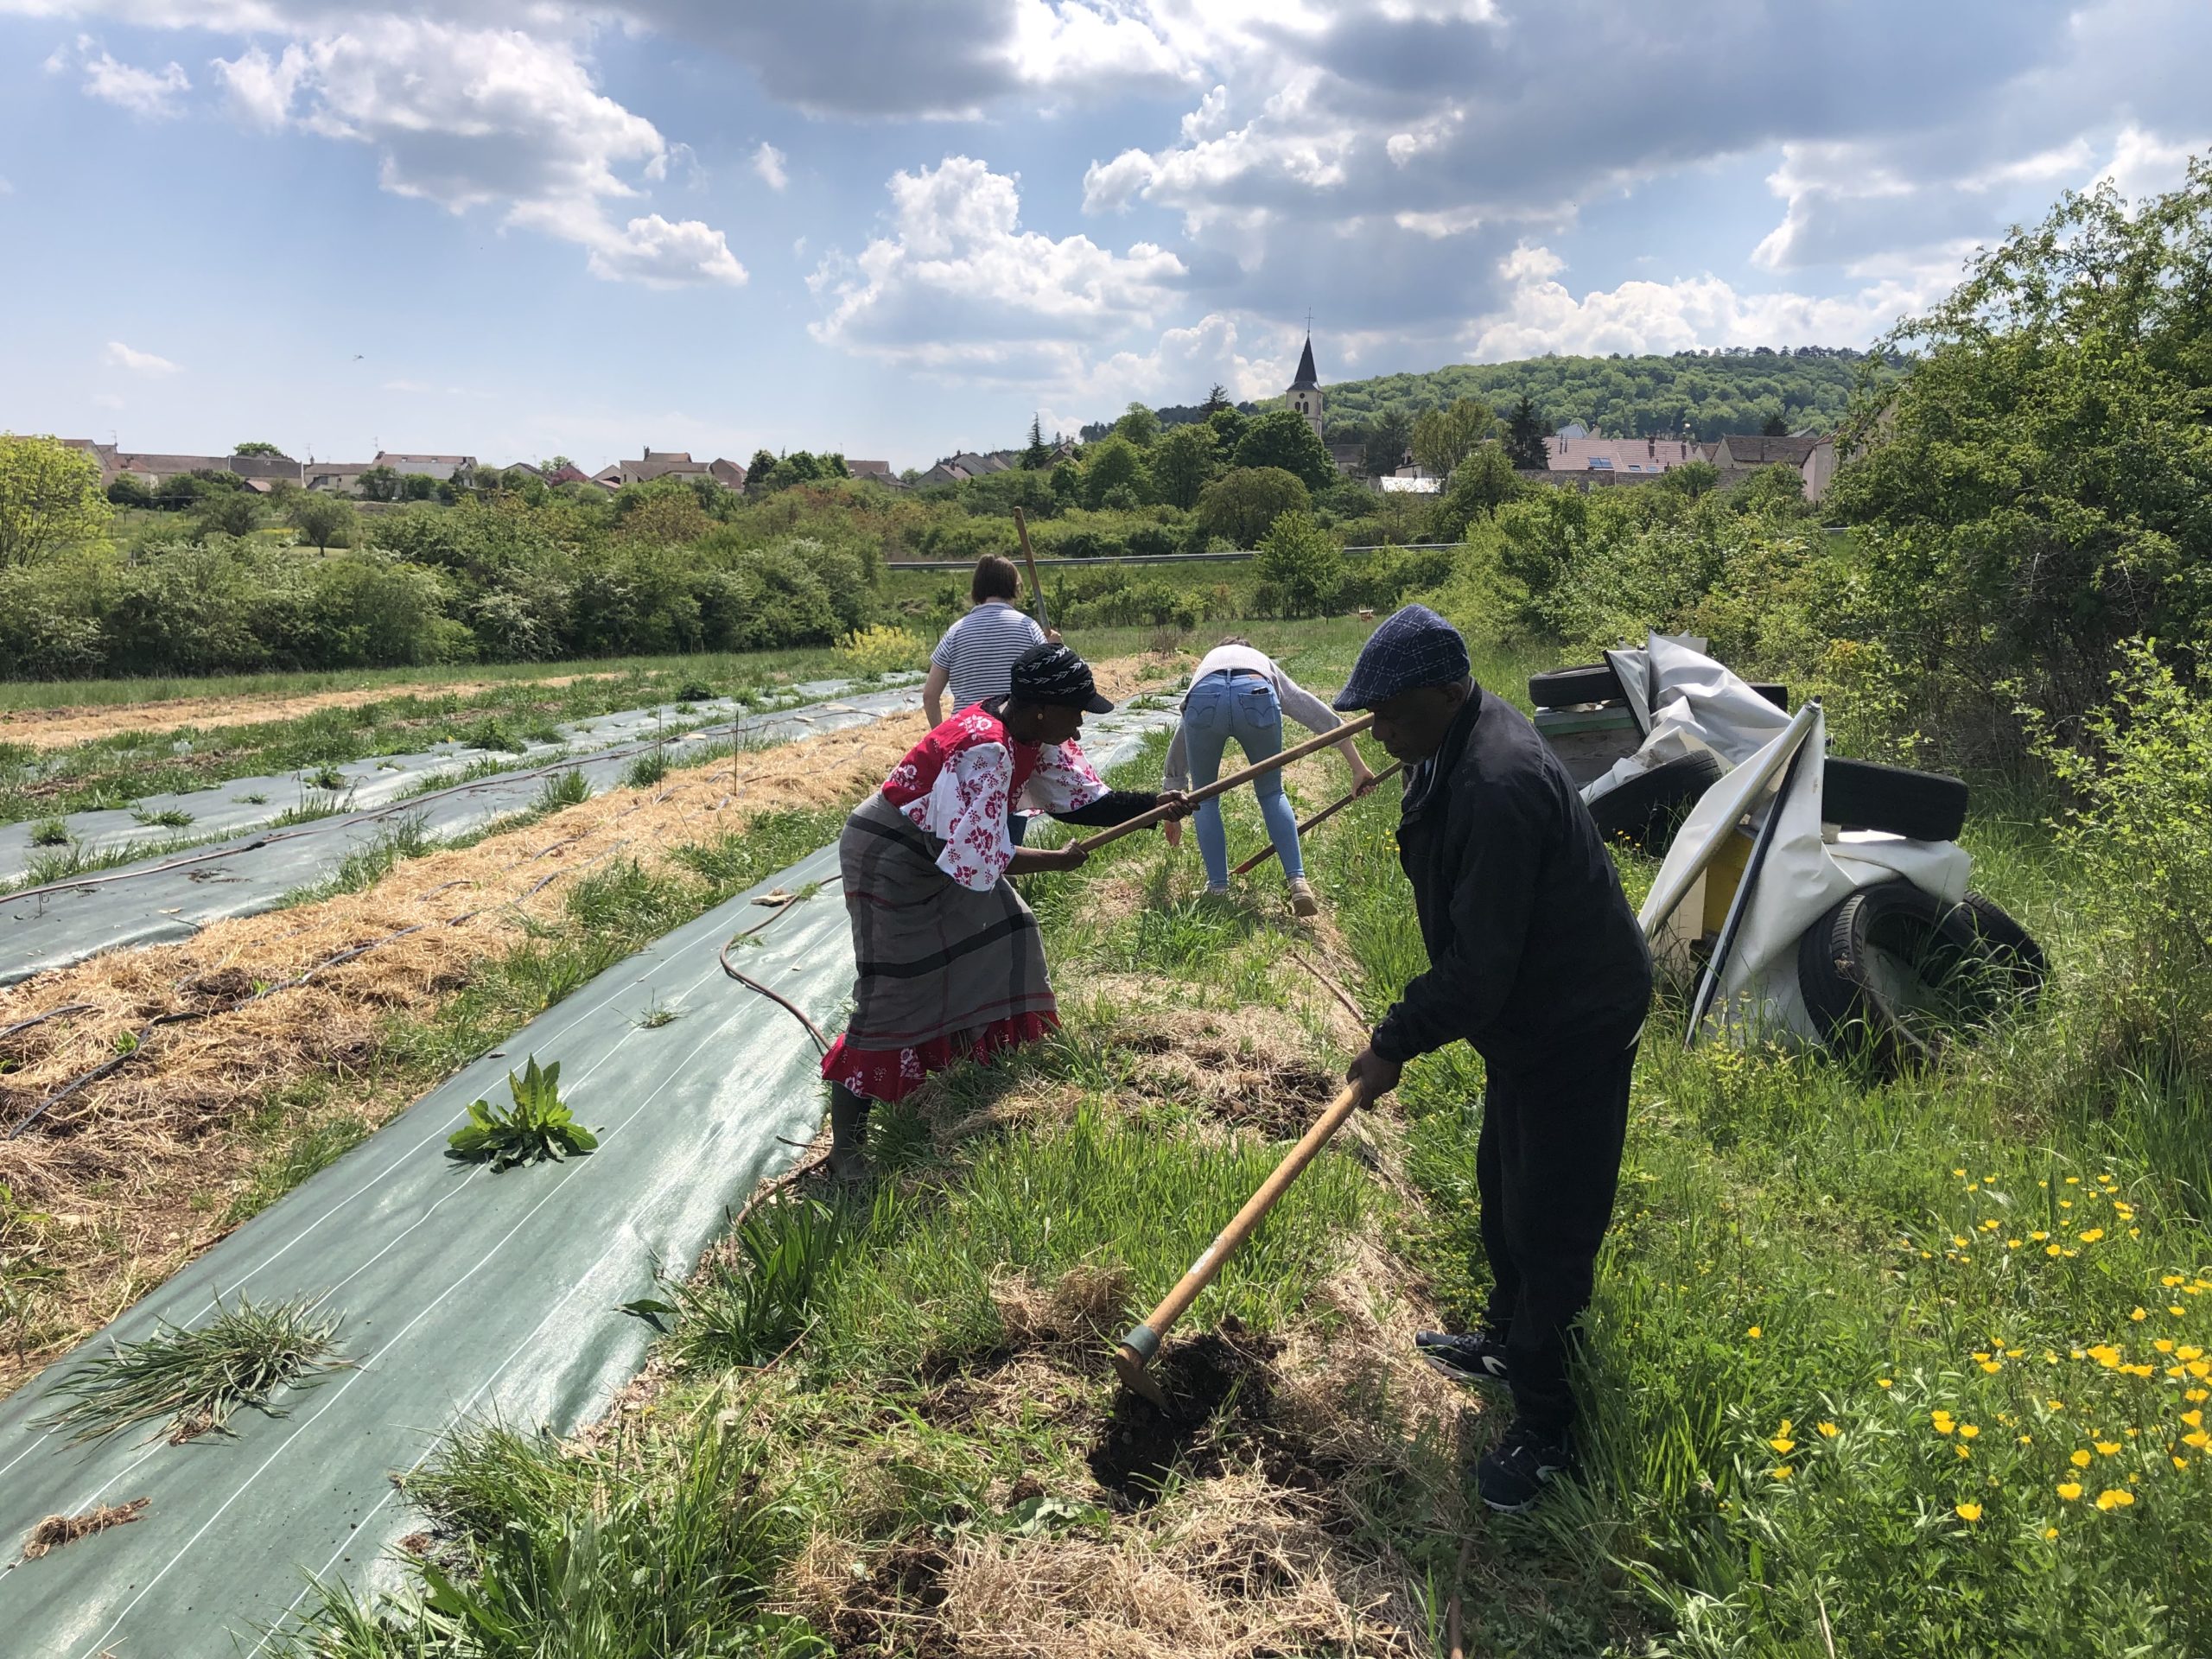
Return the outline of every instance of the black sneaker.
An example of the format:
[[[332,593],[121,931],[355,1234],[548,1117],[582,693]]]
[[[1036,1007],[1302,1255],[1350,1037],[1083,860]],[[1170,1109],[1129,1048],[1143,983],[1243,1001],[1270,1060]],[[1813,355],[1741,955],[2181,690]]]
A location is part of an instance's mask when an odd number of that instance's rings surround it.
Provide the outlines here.
[[[1432,1367],[1457,1382],[1503,1385],[1510,1380],[1503,1340],[1485,1329],[1465,1334],[1434,1332],[1420,1332],[1415,1338],[1416,1351]]]
[[[1516,1417],[1497,1445],[1479,1461],[1477,1472],[1478,1491],[1484,1502],[1492,1510],[1515,1514],[1530,1508],[1542,1493],[1545,1484],[1556,1475],[1570,1471],[1573,1464],[1571,1444],[1567,1432],[1539,1430]]]

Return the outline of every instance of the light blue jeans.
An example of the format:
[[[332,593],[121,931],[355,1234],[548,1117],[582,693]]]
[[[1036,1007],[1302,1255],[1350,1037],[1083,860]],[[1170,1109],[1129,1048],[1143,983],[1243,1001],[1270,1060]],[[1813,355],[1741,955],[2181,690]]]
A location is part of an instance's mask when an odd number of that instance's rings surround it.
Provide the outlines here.
[[[1215,673],[1203,680],[1188,694],[1184,714],[1185,747],[1194,788],[1217,781],[1227,742],[1234,737],[1249,763],[1278,754],[1282,747],[1282,716],[1276,692],[1268,680],[1253,675]],[[1254,785],[1266,826],[1287,880],[1302,877],[1303,869],[1294,810],[1286,796],[1281,771],[1263,774]],[[1194,813],[1196,835],[1210,887],[1226,887],[1229,875],[1225,828],[1217,798],[1203,803]]]

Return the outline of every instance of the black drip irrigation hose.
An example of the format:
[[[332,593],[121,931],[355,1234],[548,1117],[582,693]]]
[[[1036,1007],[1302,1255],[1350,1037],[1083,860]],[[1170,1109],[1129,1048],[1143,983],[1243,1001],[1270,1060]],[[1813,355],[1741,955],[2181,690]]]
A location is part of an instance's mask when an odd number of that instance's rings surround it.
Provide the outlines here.
[[[803,900],[795,894],[779,906],[771,915],[761,921],[733,935],[718,953],[718,962],[726,974],[737,983],[770,999],[798,1020],[823,1053],[827,1054],[831,1045],[817,1023],[798,1006],[775,990],[741,971],[730,962],[729,952],[741,939],[756,936],[778,920]],[[821,884],[824,886],[842,877],[831,875]]]

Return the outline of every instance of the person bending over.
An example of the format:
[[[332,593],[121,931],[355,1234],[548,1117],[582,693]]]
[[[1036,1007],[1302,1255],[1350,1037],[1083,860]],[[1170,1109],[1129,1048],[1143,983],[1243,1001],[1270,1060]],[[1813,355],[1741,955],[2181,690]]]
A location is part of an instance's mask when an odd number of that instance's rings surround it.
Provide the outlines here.
[[[821,1075],[830,1084],[833,1173],[846,1179],[863,1174],[867,1121],[874,1103],[901,1100],[931,1075],[966,1057],[984,1062],[999,1051],[1034,1040],[1058,1023],[1037,921],[1007,876],[1078,868],[1086,855],[1077,843],[1052,850],[1014,848],[1007,830],[1009,803],[1020,798],[1068,823],[1105,827],[1165,804],[1181,817],[1182,794],[1109,791],[1084,756],[1077,740],[1084,714],[1110,711],[1086,664],[1065,645],[1036,644],[1011,665],[1008,693],[967,708],[933,728],[849,817],[839,842],[840,866],[857,966],[853,1016],[822,1061]]]
[[[1484,1058],[1486,1080],[1476,1161],[1481,1243],[1494,1282],[1484,1327],[1466,1334],[1421,1332],[1421,1354],[1447,1375],[1510,1387],[1515,1420],[1478,1467],[1478,1492],[1492,1509],[1517,1511],[1533,1503],[1549,1478],[1573,1466],[1569,1332],[1592,1297],[1595,1259],[1611,1212],[1624,1144],[1631,1071],[1651,989],[1650,957],[1613,867],[1573,782],[1525,715],[1474,683],[1464,640],[1440,615],[1416,605],[1393,614],[1369,640],[1335,708],[1376,710],[1375,737],[1408,767],[1397,841],[1430,966],[1408,983],[1348,1073],[1371,1100],[1395,1085],[1406,1062],[1463,1039]]]
[[[1250,764],[1280,753],[1286,712],[1315,734],[1334,729],[1344,722],[1326,705],[1289,677],[1274,660],[1238,637],[1225,639],[1197,665],[1166,760],[1166,783],[1169,787],[1205,786],[1217,779],[1226,744],[1233,737]],[[1281,863],[1295,914],[1314,916],[1319,906],[1304,874],[1296,817],[1278,769],[1253,782],[1268,835]],[[1195,828],[1210,893],[1226,893],[1230,883],[1226,836],[1218,798],[1204,801],[1195,810]],[[1351,768],[1355,791],[1363,794],[1376,779],[1350,738],[1339,747]],[[1180,840],[1177,827],[1170,826],[1170,842]]]

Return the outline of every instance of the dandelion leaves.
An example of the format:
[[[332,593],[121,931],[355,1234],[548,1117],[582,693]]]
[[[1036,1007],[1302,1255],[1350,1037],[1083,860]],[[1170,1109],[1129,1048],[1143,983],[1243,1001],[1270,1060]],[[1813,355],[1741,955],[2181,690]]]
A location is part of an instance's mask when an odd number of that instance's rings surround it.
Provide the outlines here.
[[[463,1163],[489,1162],[495,1172],[545,1160],[558,1161],[591,1153],[599,1143],[595,1135],[576,1122],[558,1092],[559,1062],[541,1068],[532,1055],[522,1074],[508,1073],[512,1105],[503,1109],[481,1097],[468,1108],[469,1122],[449,1137],[448,1157]]]

